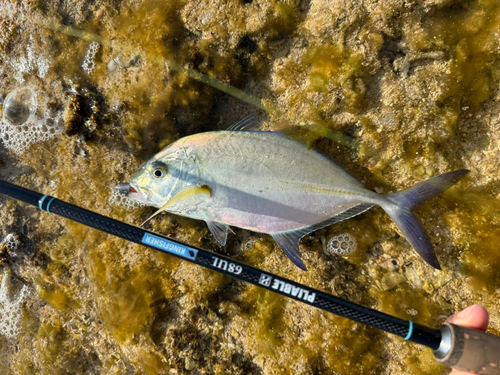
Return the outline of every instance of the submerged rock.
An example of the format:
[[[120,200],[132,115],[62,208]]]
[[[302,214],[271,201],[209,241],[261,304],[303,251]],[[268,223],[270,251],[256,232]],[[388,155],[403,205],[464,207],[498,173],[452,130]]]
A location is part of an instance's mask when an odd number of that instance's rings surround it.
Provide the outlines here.
[[[422,262],[383,211],[375,209],[317,233],[327,239],[348,232],[358,245],[356,251],[344,256],[328,256],[316,236],[304,237],[300,249],[311,265],[309,273],[297,270],[267,236],[237,229],[224,248],[215,244],[204,225],[176,215],[164,215],[146,225],[150,229],[226,255],[401,318],[437,328],[451,313],[479,300],[490,310],[491,332],[500,334],[499,275],[499,152],[500,6],[497,1],[300,1],[232,1],[226,2],[174,0],[71,2],[57,2],[8,1],[0,6],[0,76],[3,101],[0,158],[10,162],[2,171],[2,178],[136,225],[155,212],[150,207],[130,207],[123,197],[111,194],[112,187],[128,178],[151,156],[180,137],[198,132],[223,129],[249,113],[259,111],[263,129],[289,129],[293,136],[345,165],[370,188],[387,194],[449,170],[467,168],[472,174],[456,189],[418,208],[417,214],[428,233],[444,270],[435,272]],[[0,222],[3,233],[19,234],[18,251],[1,266],[0,274],[10,272],[32,291],[20,302],[22,329],[0,357],[0,367],[15,374],[46,373],[185,374],[189,373],[274,374],[278,373],[399,374],[442,374],[448,371],[435,363],[430,350],[249,285],[123,241],[0,196]],[[238,95],[248,102],[235,99],[208,84]],[[99,51],[89,50],[92,41],[100,43]],[[60,114],[66,105],[64,124]]]

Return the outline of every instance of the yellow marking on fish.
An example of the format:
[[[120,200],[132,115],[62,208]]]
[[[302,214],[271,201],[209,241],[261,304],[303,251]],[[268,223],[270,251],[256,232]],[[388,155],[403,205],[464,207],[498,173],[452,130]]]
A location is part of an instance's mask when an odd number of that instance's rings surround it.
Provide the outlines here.
[[[158,210],[141,224],[141,227],[148,221],[169,207],[179,203],[186,202],[190,199],[196,196],[200,196],[204,195],[211,198],[211,190],[209,186],[205,185],[199,186],[194,185],[188,186],[183,188],[176,193],[165,205]]]
[[[211,190],[209,186],[205,185],[200,186],[194,185],[192,186],[188,186],[183,188],[172,197],[167,203],[164,207],[172,206],[173,205],[187,200],[192,197],[199,195],[206,195],[211,198]]]
[[[293,186],[303,191],[309,191],[315,193],[321,193],[337,195],[346,195],[344,196],[354,195],[354,193],[347,189],[343,189],[333,188],[329,186],[312,184],[303,183],[299,182],[295,182],[284,180],[279,181],[292,186]],[[358,193],[355,195],[363,195]]]
[[[146,186],[151,182],[152,178],[147,174],[142,174],[137,180],[137,185],[140,186]]]

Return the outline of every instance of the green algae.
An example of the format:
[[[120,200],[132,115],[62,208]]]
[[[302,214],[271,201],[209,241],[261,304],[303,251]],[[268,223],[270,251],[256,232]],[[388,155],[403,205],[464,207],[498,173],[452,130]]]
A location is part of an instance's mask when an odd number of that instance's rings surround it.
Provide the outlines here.
[[[363,47],[352,42],[345,19],[333,18],[344,31],[343,37],[332,36],[320,23],[313,34],[303,24],[303,16],[292,2],[228,2],[216,9],[185,1],[152,1],[118,11],[101,22],[97,17],[76,26],[101,34],[117,43],[101,46],[96,72],[90,76],[82,72],[81,63],[89,42],[56,33],[51,34],[55,73],[49,78],[68,81],[79,75],[80,89],[96,86],[107,104],[102,110],[111,114],[113,125],[103,124],[101,142],[78,138],[80,134],[59,141],[51,156],[37,149],[19,158],[38,172],[37,179],[29,174],[18,179],[25,186],[35,185],[55,196],[138,225],[151,212],[146,207],[133,212],[107,205],[109,187],[126,179],[151,154],[185,134],[214,127],[208,119],[217,103],[215,91],[172,69],[168,71],[163,61],[171,60],[223,82],[243,87],[250,77],[264,81],[264,100],[277,107],[285,106],[300,125],[313,121],[321,124],[310,138],[304,137],[311,146],[331,129],[344,130],[356,152],[327,148],[327,154],[338,156],[373,188],[382,187],[385,194],[454,167],[461,169],[471,153],[459,145],[474,136],[460,133],[468,118],[462,106],[471,106],[469,113],[479,115],[498,87],[498,60],[492,37],[498,29],[498,8],[495,2],[479,1],[468,7],[452,4],[409,15],[395,3],[376,5],[358,35]],[[92,369],[100,372],[187,373],[195,369],[209,373],[385,373],[398,364],[410,373],[442,373],[445,369],[435,364],[430,351],[343,319],[326,314],[252,286],[242,286],[225,276],[187,264],[168,255],[155,253],[43,213],[32,218],[43,221],[40,237],[58,234],[36,244],[35,271],[22,271],[38,290],[37,297],[48,303],[37,324],[28,327],[20,342],[18,373],[59,373]],[[447,315],[471,302],[480,302],[497,312],[493,294],[498,287],[498,207],[491,202],[498,187],[495,180],[486,190],[463,194],[469,188],[461,185],[459,197],[431,201],[417,212],[430,232],[446,274],[452,281],[447,284],[425,267],[383,213],[377,210],[327,229],[327,235],[348,232],[359,242],[357,252],[345,257],[327,257],[321,250],[321,232],[301,241],[301,249],[312,266],[307,275],[294,269],[269,237],[239,232],[224,249],[216,246],[203,224],[166,215],[150,224],[152,229],[235,257],[251,264],[421,324],[436,326],[436,317]],[[389,273],[372,262],[383,255],[399,258],[403,269]],[[203,24],[196,7],[228,14],[226,23],[214,17]],[[405,28],[379,26],[397,12],[405,13]],[[454,241],[438,239],[433,231],[441,216],[448,229],[440,232]],[[21,227],[20,208],[5,220],[6,225]],[[470,284],[471,295],[449,286],[465,275],[461,285]],[[76,347],[99,351],[99,359],[81,354]],[[390,39],[406,45],[390,56]],[[408,269],[415,269],[420,287],[411,282]],[[115,71],[108,70],[108,62],[116,58],[121,64]],[[308,41],[302,49],[294,45],[302,33]],[[99,337],[100,343],[85,341],[81,337]],[[61,103],[75,93],[67,89]],[[493,312],[492,321],[498,328],[498,318]],[[49,190],[50,181],[61,181]],[[79,329],[70,329],[72,318]]]
[[[251,287],[244,296],[244,303],[251,308],[248,312],[248,316],[251,321],[255,322],[255,331],[252,329],[249,330],[255,335],[255,343],[257,351],[261,352],[265,352],[276,357],[279,350],[279,346],[282,342],[281,337],[284,331],[288,328],[285,321],[282,317],[284,310],[285,298],[281,296],[276,296],[273,292],[267,291],[263,291],[259,289]]]
[[[149,275],[154,274],[154,270],[148,262],[132,267],[117,261],[120,253],[119,246],[128,246],[122,241],[116,242],[112,240],[104,242],[106,248],[96,249],[86,256],[88,275],[93,284],[93,288],[99,296],[96,302],[100,318],[116,340],[120,343],[127,343],[147,325],[151,323],[154,311],[153,302],[165,296],[161,291],[160,280],[154,279]]]
[[[119,99],[133,116],[128,122],[128,138],[139,152],[144,149],[156,151],[172,142],[177,132],[185,133],[184,127],[195,128],[206,118],[212,108],[215,91],[210,87],[187,77],[203,74],[201,81],[211,80],[213,86],[219,87],[218,82],[240,86],[245,83],[247,73],[251,72],[258,76],[264,76],[268,69],[265,56],[266,47],[263,43],[249,46],[245,40],[251,40],[245,32],[245,28],[251,28],[253,33],[265,33],[265,38],[269,39],[292,30],[297,19],[294,7],[287,3],[273,2],[263,24],[251,22],[247,25],[244,20],[243,13],[252,11],[251,7],[245,10],[240,3],[234,2],[228,4],[232,14],[231,21],[237,23],[233,26],[242,28],[240,34],[241,42],[230,53],[204,38],[195,40],[186,26],[186,15],[180,10],[188,4],[184,1],[172,2],[155,1],[142,3],[137,9],[126,12],[115,20],[115,28],[109,37],[113,39],[112,55],[117,59],[126,59],[128,54],[139,56],[141,52],[150,62],[139,64],[136,79],[128,85],[120,84],[121,76],[114,75],[115,84],[109,87],[106,94],[110,102]],[[229,36],[228,25],[221,23],[216,23],[211,26],[211,37],[219,37],[222,41]],[[102,69],[91,77],[95,80],[108,80],[111,72]],[[155,30],[152,34],[148,29],[137,26],[145,23],[149,24]],[[177,73],[169,71],[169,64],[174,66]],[[190,69],[194,67],[199,73],[195,73]],[[159,77],[154,81],[149,77]]]
[[[435,301],[432,296],[427,293],[422,289],[416,290],[404,284],[394,290],[381,292],[380,290],[371,288],[370,293],[378,300],[378,304],[384,312],[406,320],[411,320],[416,323],[426,326],[432,327],[436,326],[436,318],[445,312],[446,316],[451,315],[452,311],[449,311],[449,306],[443,301]],[[404,366],[410,370],[412,374],[441,374],[445,367],[435,362],[432,357],[431,351],[424,349],[419,345],[413,343],[400,348],[404,352],[403,359]],[[396,341],[402,342],[402,338]]]
[[[383,307],[383,311],[391,315],[404,319],[413,321],[416,323],[427,326],[434,326],[436,323],[436,317],[440,315],[450,306],[434,301],[431,295],[422,289],[418,290],[410,287],[406,283],[393,290],[380,292],[380,290],[373,288],[370,291],[377,300],[380,307]],[[412,297],[408,298],[410,292]]]
[[[292,108],[299,106],[303,103],[309,103],[311,94],[318,92],[323,94],[320,103],[316,100],[314,104],[310,103],[306,113],[301,114],[298,121],[303,121],[309,116],[309,121],[321,123],[322,118],[328,113],[343,110],[354,112],[359,109],[363,99],[364,87],[360,78],[364,73],[361,54],[353,51],[341,44],[311,45],[299,62],[290,58],[285,58],[277,74],[281,86],[275,90],[277,95],[282,94],[291,86],[302,85],[301,79],[306,75],[308,84],[305,90],[294,92],[288,101]]]
[[[410,48],[414,46],[419,49],[438,49],[450,51],[451,59],[449,70],[445,73],[454,78],[446,80],[447,88],[439,99],[443,101],[447,99],[454,101],[458,99],[464,104],[472,105],[476,107],[490,97],[494,84],[498,82],[498,67],[497,62],[491,58],[496,54],[494,46],[495,40],[493,36],[500,30],[499,4],[495,1],[478,1],[474,5],[459,12],[454,12],[449,8],[444,8],[436,12],[435,16],[428,19],[424,24],[427,34],[418,36],[420,43],[415,43],[408,34]]]
[[[53,307],[58,310],[62,311],[69,307],[70,308],[78,306],[61,287],[55,284],[47,282],[40,278],[37,284],[37,292],[40,297],[47,302]]]
[[[37,373],[44,374],[57,374],[77,373],[85,370],[83,369],[92,368],[93,363],[100,361],[94,355],[85,353],[75,340],[71,340],[67,331],[59,321],[52,321],[41,325],[36,336],[37,340],[35,348],[39,356],[38,360],[39,368],[37,368]]]
[[[138,358],[139,358],[138,362],[141,368],[145,374],[150,375],[156,375],[160,373],[164,370],[169,370],[167,369],[159,356],[154,353],[148,352],[142,349],[139,349]]]
[[[189,277],[179,279],[180,284],[179,289],[184,292],[190,294],[194,300],[204,304],[208,303],[214,295],[218,294],[231,280],[226,276],[200,267],[195,267],[189,266],[189,270],[186,270],[186,276],[189,275]],[[179,273],[183,273],[185,267],[182,263],[180,267]]]
[[[61,348],[66,337],[64,336],[66,335],[64,330],[59,322],[52,323],[47,323],[40,326],[37,337],[39,340],[39,344],[43,346],[43,351],[40,352],[43,353],[42,364],[47,365],[53,364],[58,353]]]
[[[299,305],[271,292],[262,290],[253,286],[249,286],[242,296],[246,306],[244,316],[244,328],[247,336],[245,340],[250,350],[259,354],[263,361],[276,363],[281,374],[292,374],[306,362],[311,372],[320,371],[332,371],[341,373],[354,372],[362,374],[372,373],[377,366],[378,362],[379,350],[373,350],[373,344],[383,337],[373,329],[365,327],[342,318],[336,317]],[[304,331],[302,325],[306,323],[324,328],[320,330]],[[294,341],[297,345],[293,352],[289,350]],[[321,348],[322,354],[317,353],[317,347]],[[364,357],[359,361],[359,353]],[[342,355],[342,360],[337,359]],[[332,333],[330,327],[334,328]]]
[[[500,207],[497,202],[486,199],[482,194],[475,192],[463,192],[449,198],[450,212],[446,214],[446,220],[451,229],[457,234],[454,238],[455,243],[464,251],[459,256],[464,274],[471,277],[476,289],[485,290],[491,293],[500,287],[500,252],[498,245],[500,238],[500,232],[499,228],[500,222]],[[456,231],[458,225],[460,225],[460,230]]]
[[[250,239],[243,245],[244,251],[242,258],[242,260],[250,264],[260,264],[264,263],[265,258],[273,251],[275,251],[275,247],[268,241],[263,240],[255,241],[254,239]]]
[[[339,88],[343,88],[343,95],[347,96],[346,106],[351,107],[355,107],[356,103],[359,99],[354,98],[360,94],[353,91],[353,79],[362,75],[362,55],[348,49],[341,45],[322,45],[320,46],[313,46],[309,48],[302,62],[303,65],[310,65],[309,77],[311,90],[324,92]]]

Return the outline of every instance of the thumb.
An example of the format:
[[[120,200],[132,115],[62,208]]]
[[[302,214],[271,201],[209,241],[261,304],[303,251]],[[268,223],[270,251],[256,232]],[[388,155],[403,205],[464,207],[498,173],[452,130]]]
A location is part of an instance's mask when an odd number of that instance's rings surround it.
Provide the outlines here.
[[[486,331],[488,324],[489,319],[489,315],[486,309],[479,305],[473,305],[451,316],[447,321],[448,322],[457,325],[483,331]]]

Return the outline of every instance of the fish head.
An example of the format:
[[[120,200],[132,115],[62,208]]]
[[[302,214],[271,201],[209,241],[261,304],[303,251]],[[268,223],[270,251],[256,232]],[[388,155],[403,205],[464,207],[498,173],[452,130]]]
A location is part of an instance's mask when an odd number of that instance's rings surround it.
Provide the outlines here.
[[[178,152],[160,152],[142,166],[134,175],[128,184],[121,184],[116,187],[123,192],[128,187],[127,196],[132,199],[148,205],[160,208],[166,204],[175,193],[186,186],[198,183],[199,175],[195,161]]]

